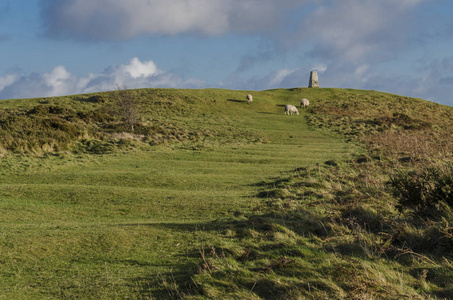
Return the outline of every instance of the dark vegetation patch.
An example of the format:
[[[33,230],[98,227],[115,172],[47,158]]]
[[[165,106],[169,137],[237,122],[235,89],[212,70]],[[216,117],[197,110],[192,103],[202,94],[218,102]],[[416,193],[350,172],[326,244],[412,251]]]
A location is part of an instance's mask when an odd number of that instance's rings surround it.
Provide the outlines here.
[[[34,115],[18,114],[9,114],[1,117],[0,122],[0,133],[1,139],[0,148],[15,153],[38,153],[42,151],[47,152],[55,152],[69,150],[71,144],[77,139],[82,136],[86,129],[82,124],[71,122],[57,116],[50,116],[42,117]]]

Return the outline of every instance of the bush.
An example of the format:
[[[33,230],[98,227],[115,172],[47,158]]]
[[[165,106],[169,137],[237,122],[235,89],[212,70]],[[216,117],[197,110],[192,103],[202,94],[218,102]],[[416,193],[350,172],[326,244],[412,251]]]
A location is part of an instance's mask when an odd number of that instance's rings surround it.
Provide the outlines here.
[[[58,117],[53,116],[29,115],[20,115],[12,114],[0,119],[0,142],[5,150],[18,153],[59,151],[68,149],[73,140],[78,138],[83,133],[84,128],[75,123],[70,122]]]
[[[435,219],[449,215],[453,207],[453,163],[438,166],[434,165],[428,166],[424,166],[412,171],[400,171],[391,178],[391,184],[394,194],[398,199],[397,209],[401,212],[406,209],[410,210],[416,215],[425,218],[427,217]]]
[[[134,131],[134,126],[138,124],[141,118],[140,111],[137,105],[137,98],[135,94],[124,85],[121,89],[118,85],[118,91],[112,95],[114,96],[115,112],[120,119],[123,123],[130,131]]]
[[[37,106],[33,108],[27,112],[27,115],[45,115],[45,116],[50,114],[55,115],[62,115],[75,114],[73,113],[75,112],[68,108],[59,106],[47,105],[37,105]]]

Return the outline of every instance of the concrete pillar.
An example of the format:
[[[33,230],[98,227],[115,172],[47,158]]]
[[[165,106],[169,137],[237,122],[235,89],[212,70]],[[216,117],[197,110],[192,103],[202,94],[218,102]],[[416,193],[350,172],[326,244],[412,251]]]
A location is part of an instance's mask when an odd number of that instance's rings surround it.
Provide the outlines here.
[[[319,88],[318,76],[317,71],[311,71],[310,74],[309,86],[307,87],[318,88]]]

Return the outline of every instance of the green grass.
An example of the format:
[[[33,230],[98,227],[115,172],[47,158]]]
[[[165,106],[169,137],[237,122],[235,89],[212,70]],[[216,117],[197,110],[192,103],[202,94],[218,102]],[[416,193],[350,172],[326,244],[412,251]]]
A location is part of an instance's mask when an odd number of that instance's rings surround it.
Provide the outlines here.
[[[442,243],[449,242],[450,225],[425,228],[410,222],[408,214],[398,214],[395,199],[388,187],[389,172],[404,157],[419,159],[429,154],[435,160],[447,152],[450,140],[445,137],[453,120],[450,108],[421,100],[370,91],[304,88],[253,92],[253,104],[247,105],[245,95],[251,91],[154,89],[130,90],[140,111],[140,121],[132,130],[124,126],[112,108],[117,92],[26,100],[9,100],[0,102],[0,211],[0,297],[8,299],[259,299],[398,299],[405,297],[420,299],[450,296],[453,269],[450,255],[438,247],[440,255],[425,249],[415,252],[415,246],[426,242],[427,233],[434,232]],[[298,105],[301,98],[310,99],[310,107],[298,116],[283,116],[284,104]]]
[[[196,270],[199,257],[193,254],[204,245],[219,239],[219,233],[212,222],[225,222],[248,214],[261,202],[256,197],[260,188],[258,183],[304,165],[347,157],[349,146],[339,139],[309,129],[304,115],[289,117],[283,115],[284,97],[276,93],[280,101],[272,99],[273,93],[261,92],[266,98],[260,103],[260,93],[256,93],[255,102],[249,106],[242,102],[244,92],[209,91],[167,91],[179,97],[186,93],[198,100],[200,105],[181,104],[190,114],[180,113],[171,108],[168,114],[144,115],[144,119],[171,124],[178,131],[183,123],[195,131],[212,130],[213,135],[197,141],[173,140],[158,146],[139,145],[136,149],[98,156],[68,153],[59,155],[45,155],[18,157],[8,155],[2,161],[2,173],[0,177],[0,193],[2,217],[0,226],[2,270],[0,274],[1,296],[8,298],[90,298],[94,299],[168,297],[164,283],[173,271],[178,281]],[[34,105],[31,100],[1,102],[5,108],[27,110]],[[73,98],[36,100],[74,109]],[[206,102],[216,99],[216,106],[206,108]],[[179,269],[187,265],[187,275]]]

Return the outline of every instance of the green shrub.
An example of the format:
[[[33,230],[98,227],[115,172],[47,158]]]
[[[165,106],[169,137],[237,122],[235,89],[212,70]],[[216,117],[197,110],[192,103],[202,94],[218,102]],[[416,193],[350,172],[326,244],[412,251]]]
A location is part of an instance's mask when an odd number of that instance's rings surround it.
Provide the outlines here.
[[[85,139],[80,141],[80,149],[88,153],[95,154],[101,154],[112,153],[114,149],[114,145],[111,142],[98,140],[87,140]]]
[[[55,116],[44,116],[32,114],[26,115],[12,114],[0,119],[0,142],[6,150],[19,153],[55,151],[59,151],[68,149],[70,144],[81,135],[84,129],[77,124]]]
[[[113,113],[106,108],[102,107],[88,112],[77,112],[76,117],[77,118],[82,120],[87,123],[105,123],[114,121]]]
[[[453,207],[453,164],[446,164],[438,166],[434,165],[428,166],[424,166],[412,171],[408,171],[404,170],[397,173],[391,178],[391,184],[394,194],[398,199],[397,209],[401,212],[406,208],[418,216],[436,219],[448,215]]]

